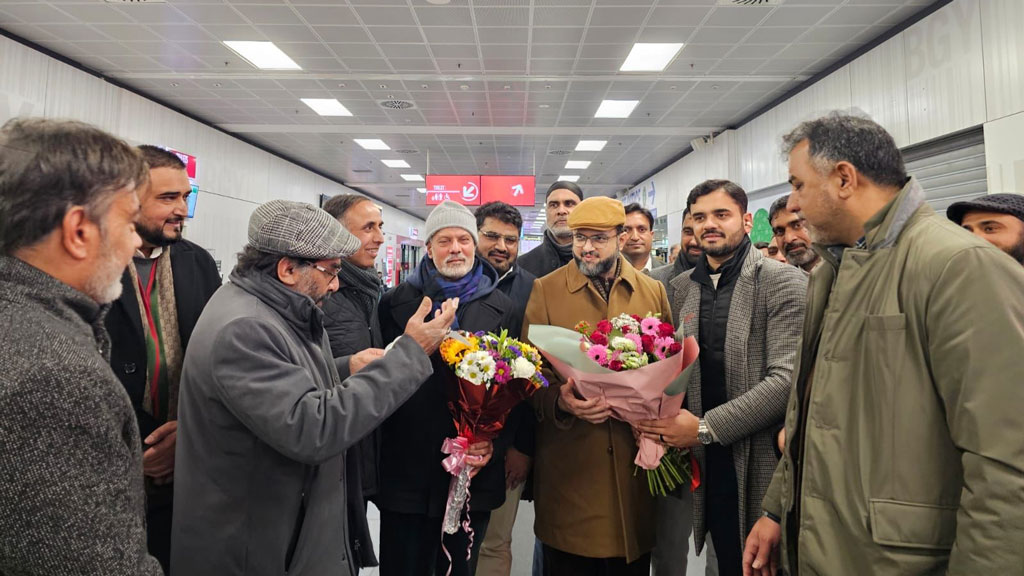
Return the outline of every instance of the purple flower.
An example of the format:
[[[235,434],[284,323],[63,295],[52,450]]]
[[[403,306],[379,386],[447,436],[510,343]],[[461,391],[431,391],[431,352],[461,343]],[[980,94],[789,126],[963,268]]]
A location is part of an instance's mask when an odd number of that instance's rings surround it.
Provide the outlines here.
[[[655,336],[659,336],[659,328],[661,321],[655,317],[649,317],[641,320],[640,324],[642,333],[648,335]]]
[[[505,349],[513,354],[515,358],[522,357],[523,355],[521,350],[515,345],[508,345]]]

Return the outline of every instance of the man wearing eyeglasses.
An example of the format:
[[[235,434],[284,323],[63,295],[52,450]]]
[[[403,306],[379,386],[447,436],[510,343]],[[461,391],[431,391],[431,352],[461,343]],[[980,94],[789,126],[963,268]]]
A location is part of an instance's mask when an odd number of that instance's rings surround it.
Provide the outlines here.
[[[789,264],[799,267],[809,273],[823,261],[812,248],[812,239],[805,225],[805,219],[797,213],[791,211],[786,207],[790,195],[786,195],[775,200],[771,206],[769,214],[769,218],[773,231],[775,240]]]
[[[540,422],[535,455],[535,532],[543,544],[543,572],[545,576],[587,574],[650,576],[650,553],[654,543],[654,501],[642,476],[634,475],[635,439],[630,425],[610,418],[609,406],[601,397],[585,400],[577,394],[573,381],[548,372],[551,386],[534,394],[533,403]],[[608,197],[592,197],[581,202],[569,216],[574,258],[569,264],[536,281],[527,308],[523,331],[529,337],[529,325],[554,325],[572,329],[580,320],[596,325],[600,320],[622,314],[659,314],[666,322],[672,319],[664,285],[634,268],[621,254],[626,217],[622,202]]]
[[[512,532],[520,499],[523,495],[534,451],[536,420],[528,403],[523,402],[513,410],[506,422],[505,430],[512,442],[506,453],[505,465],[506,496],[504,505],[492,512],[486,537],[482,542],[476,576],[508,576],[511,570],[512,557],[511,550]],[[499,275],[497,288],[512,299],[515,312],[515,324],[508,327],[510,335],[516,337],[520,335],[525,308],[536,276],[517,265],[517,260],[522,223],[522,216],[516,208],[504,202],[490,202],[479,207],[475,212],[479,238],[477,255],[491,264]]]
[[[370,349],[348,357],[333,358],[320,306],[337,287],[343,259],[355,253],[361,243],[328,213],[305,203],[275,200],[259,206],[249,219],[248,240],[228,283],[217,291],[200,317],[185,356],[179,403],[171,574],[194,576],[265,575],[271,574],[352,576],[358,573],[349,536],[346,466],[347,449],[375,428],[414,393],[433,371],[428,355],[437,349],[453,319],[458,302],[444,301],[433,321],[423,322],[433,304],[423,297],[390,351]]]

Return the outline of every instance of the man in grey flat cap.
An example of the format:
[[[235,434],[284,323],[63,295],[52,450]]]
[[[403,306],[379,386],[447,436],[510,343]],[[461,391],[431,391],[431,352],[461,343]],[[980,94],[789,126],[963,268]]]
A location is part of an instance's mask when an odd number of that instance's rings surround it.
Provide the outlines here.
[[[359,248],[359,241],[326,212],[304,203],[275,200],[259,206],[250,219],[246,245],[227,284],[216,292],[198,321],[185,357],[180,389],[171,574],[192,576],[275,575],[353,576],[357,573],[347,535],[345,451],[379,424],[414,393],[432,373],[429,355],[437,348],[454,318],[457,300],[447,300],[431,315],[432,302],[424,297],[388,353],[375,348],[347,357],[333,358],[319,305],[337,288],[341,260]]]

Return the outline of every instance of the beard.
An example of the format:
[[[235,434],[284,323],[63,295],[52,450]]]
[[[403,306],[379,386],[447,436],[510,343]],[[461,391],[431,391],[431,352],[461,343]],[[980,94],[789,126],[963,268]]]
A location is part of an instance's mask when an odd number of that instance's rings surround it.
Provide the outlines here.
[[[448,279],[455,280],[460,279],[467,275],[472,269],[474,265],[474,258],[471,256],[467,258],[464,258],[462,262],[458,262],[459,257],[449,257],[439,265],[435,264],[439,273],[444,277]]]
[[[149,227],[141,223],[136,223],[136,231],[141,238],[149,245],[163,247],[176,243],[181,239],[184,227],[184,219],[170,219],[163,222],[157,227]],[[178,223],[182,223],[181,228],[176,232],[172,232],[170,236],[164,233],[163,226],[169,223]]]
[[[581,273],[588,278],[603,277],[613,270],[615,264],[619,257],[619,252],[617,249],[614,254],[607,258],[591,264],[584,261],[582,256],[596,251],[585,252],[578,256],[574,255],[574,259]]]
[[[1009,255],[1020,264],[1024,265],[1024,231],[1019,236],[1016,243],[1007,253]]]
[[[692,254],[686,250],[681,251],[681,255],[691,266],[695,266],[700,259],[702,254]]]
[[[101,246],[102,260],[96,265],[94,273],[87,279],[83,288],[84,293],[100,304],[107,304],[116,300],[121,296],[123,287],[121,279],[127,265],[119,263],[116,252],[110,248],[104,231],[104,237]]]
[[[553,236],[563,240],[572,236],[572,232],[568,225],[561,225],[559,226],[549,226],[549,229]]]
[[[316,281],[312,276],[313,273],[321,273],[313,268],[312,274],[308,272],[302,276],[301,280],[296,286],[296,291],[312,299],[316,306],[321,307],[326,299],[332,292],[329,290],[323,290],[318,287]]]
[[[723,236],[723,241],[715,246],[709,246],[701,242],[701,246],[705,253],[715,258],[721,258],[733,254],[739,247],[746,233],[742,227],[738,231],[731,235],[727,234],[724,230],[715,230]]]
[[[488,254],[487,260],[495,269],[500,276],[506,273],[510,270],[514,263],[509,252],[493,249]],[[494,256],[501,256],[505,258],[504,264],[497,264],[490,258]]]
[[[801,241],[785,244],[784,248],[786,260],[792,265],[799,267],[803,267],[817,260],[818,256],[811,248]],[[803,248],[803,252],[795,255],[791,254],[791,250]]]

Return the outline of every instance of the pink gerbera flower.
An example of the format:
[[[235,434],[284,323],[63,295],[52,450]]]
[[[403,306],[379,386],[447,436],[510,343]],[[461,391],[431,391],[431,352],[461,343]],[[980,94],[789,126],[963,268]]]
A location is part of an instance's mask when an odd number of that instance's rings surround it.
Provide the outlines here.
[[[587,351],[587,356],[596,362],[603,366],[606,366],[608,361],[607,356],[607,346],[594,344]]]
[[[661,321],[655,317],[649,317],[641,320],[640,325],[642,334],[653,336],[659,336],[659,328]]]

